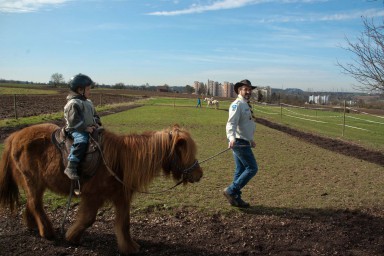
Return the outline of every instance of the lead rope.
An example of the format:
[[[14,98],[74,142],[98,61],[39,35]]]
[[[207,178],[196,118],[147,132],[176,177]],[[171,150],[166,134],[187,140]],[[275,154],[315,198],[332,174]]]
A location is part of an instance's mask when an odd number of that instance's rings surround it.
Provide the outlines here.
[[[90,137],[94,142],[99,150],[104,164],[112,176],[124,186],[125,186],[122,180],[111,170],[109,166],[108,166],[101,149],[100,145],[91,137]],[[64,232],[64,225],[66,217],[70,207],[71,200],[73,196],[74,179],[73,181],[72,179],[71,184],[70,193],[68,198],[67,205],[64,217],[62,222],[61,229],[62,235]],[[197,164],[201,164],[210,160],[218,156],[231,149],[232,148],[227,148],[210,157],[200,162],[196,160],[194,164],[190,167],[186,169],[182,172],[184,176],[185,171],[190,169],[194,167]],[[155,192],[137,191],[138,193],[149,194],[158,194],[163,193],[175,188],[176,187],[183,183],[183,179],[178,182],[178,183],[171,187],[167,189],[161,191]],[[80,196],[80,183],[78,183],[79,189],[75,191],[76,194]],[[251,147],[247,145],[242,145],[240,146],[235,146],[238,147]]]
[[[71,179],[71,183],[69,196],[67,202],[67,204],[63,219],[61,225],[61,234],[64,235],[64,229],[65,221],[67,217],[68,212],[70,207],[72,196],[73,198],[73,192],[74,182],[76,181],[72,180]]]

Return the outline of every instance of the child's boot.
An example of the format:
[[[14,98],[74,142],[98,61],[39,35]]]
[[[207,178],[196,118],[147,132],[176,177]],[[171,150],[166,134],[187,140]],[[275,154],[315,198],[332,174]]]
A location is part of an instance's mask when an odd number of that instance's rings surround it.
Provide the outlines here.
[[[64,173],[70,178],[68,179],[74,180],[78,180],[79,178],[77,171],[77,169],[78,163],[76,162],[69,162],[68,165],[64,171]]]

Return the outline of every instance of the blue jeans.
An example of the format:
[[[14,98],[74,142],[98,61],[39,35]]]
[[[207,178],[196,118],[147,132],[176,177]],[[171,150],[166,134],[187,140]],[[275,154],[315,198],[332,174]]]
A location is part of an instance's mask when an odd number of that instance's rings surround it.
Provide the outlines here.
[[[89,133],[85,131],[83,132],[79,132],[75,131],[70,134],[74,140],[70,150],[70,154],[68,156],[68,161],[78,163],[82,161],[85,155],[87,149],[89,137]]]
[[[258,166],[255,157],[253,153],[249,142],[248,141],[236,139],[235,145],[233,149],[233,155],[235,163],[235,169],[234,176],[232,184],[228,188],[229,194],[241,196],[241,190],[256,174],[258,170]]]

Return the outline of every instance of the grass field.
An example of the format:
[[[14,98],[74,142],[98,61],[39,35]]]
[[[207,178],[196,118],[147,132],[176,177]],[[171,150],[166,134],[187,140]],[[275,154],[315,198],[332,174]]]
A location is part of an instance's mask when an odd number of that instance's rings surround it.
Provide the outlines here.
[[[14,85],[11,87],[0,86],[0,96],[1,94],[5,95],[9,94],[11,95],[16,94],[20,95],[27,94],[25,95],[38,94],[56,94],[59,93],[53,90],[39,89],[28,87],[25,84],[24,86],[20,85],[21,86],[14,88],[16,87],[13,87],[18,85]]]
[[[304,143],[283,133],[258,125],[256,136],[257,147],[254,151],[257,158],[260,170],[258,174],[247,187],[244,192],[244,197],[250,200],[253,205],[259,205],[268,208],[282,209],[287,208],[359,208],[382,207],[384,202],[384,178],[382,174],[383,167],[333,153],[309,144]],[[140,132],[144,130],[161,129],[171,124],[178,123],[189,130],[197,143],[199,150],[199,161],[203,160],[221,151],[227,147],[225,136],[225,125],[228,112],[211,109],[180,108],[153,106],[146,106],[141,108],[110,116],[104,118],[104,122],[108,124],[108,128],[118,132]],[[149,207],[171,208],[183,205],[194,206],[201,209],[218,211],[225,209],[229,210],[222,195],[222,189],[230,183],[232,177],[233,161],[230,151],[225,153],[203,164],[205,175],[201,183],[181,188],[176,188],[174,192],[158,195],[139,195],[134,204],[134,208],[139,209]],[[161,178],[158,182],[154,183],[149,191],[159,191],[173,184]]]
[[[337,112],[333,111],[326,111],[322,109],[308,109],[285,106],[282,107],[278,106],[254,105],[254,110],[257,116],[260,117],[265,118],[271,121],[283,124],[302,131],[307,131],[325,136],[349,141],[374,149],[384,151],[384,116],[378,116],[365,114],[353,111],[346,112],[344,117],[343,109],[339,109]]]
[[[253,205],[257,205],[261,211],[269,211],[278,212],[293,209],[361,209],[376,208],[383,209],[384,203],[384,182],[383,167],[329,151],[301,141],[277,131],[258,124],[255,139],[258,145],[254,150],[259,166],[259,172],[244,189],[243,197]],[[198,146],[198,159],[201,161],[227,148],[227,144],[225,136],[225,127],[228,111],[203,108],[195,108],[195,99],[185,100],[167,98],[145,100],[146,106],[111,115],[105,116],[102,120],[106,129],[119,133],[139,133],[150,130],[160,130],[176,123],[189,130]],[[141,211],[149,208],[167,210],[185,206],[192,207],[205,212],[222,212],[237,211],[229,206],[222,195],[222,190],[231,182],[234,165],[231,152],[228,151],[201,165],[204,170],[204,177],[199,183],[180,186],[168,192],[160,194],[138,194],[133,204],[133,211]],[[169,188],[174,184],[171,180],[167,180],[163,177],[159,177],[149,188],[149,192],[156,192]],[[220,108],[227,109],[229,102],[224,102]],[[60,205],[65,205],[65,198],[60,198]],[[59,199],[50,196],[50,203]],[[179,100],[177,107],[173,106],[175,100]]]

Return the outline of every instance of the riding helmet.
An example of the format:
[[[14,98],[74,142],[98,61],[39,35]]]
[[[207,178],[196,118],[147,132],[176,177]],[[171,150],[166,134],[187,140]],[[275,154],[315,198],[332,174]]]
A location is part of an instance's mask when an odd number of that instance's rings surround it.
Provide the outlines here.
[[[69,84],[70,90],[76,92],[78,88],[84,88],[87,86],[93,86],[94,84],[94,83],[90,77],[86,75],[79,73],[70,80]]]

